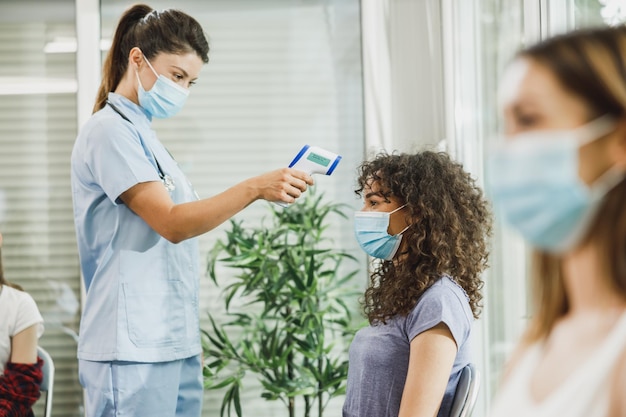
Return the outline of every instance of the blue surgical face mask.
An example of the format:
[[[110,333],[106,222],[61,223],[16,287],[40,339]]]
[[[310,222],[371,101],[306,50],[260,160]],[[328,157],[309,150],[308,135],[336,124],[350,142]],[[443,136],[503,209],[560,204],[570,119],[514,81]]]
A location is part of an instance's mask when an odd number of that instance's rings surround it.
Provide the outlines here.
[[[149,67],[157,77],[155,84],[149,91],[145,91],[137,72],[138,86],[138,101],[142,108],[143,108],[154,117],[159,118],[166,118],[171,117],[178,113],[184,105],[189,94],[189,90],[184,88],[162,75],[158,75],[150,63],[147,59],[145,60]]]
[[[611,168],[589,187],[579,177],[579,148],[584,144],[598,139],[615,130],[615,121],[606,115],[576,129],[557,131],[539,131],[520,134],[490,154],[488,170],[488,188],[496,208],[500,210],[505,220],[534,246],[551,253],[563,253],[579,245],[586,234],[605,195],[624,178],[625,173],[616,168]]]
[[[402,237],[402,233],[407,230],[409,226],[396,235],[389,235],[387,231],[389,226],[390,215],[398,211],[406,206],[406,204],[390,212],[369,212],[359,211],[355,213],[354,218],[355,235],[358,242],[363,250],[369,255],[376,258],[387,260],[391,260],[396,253],[400,245]]]

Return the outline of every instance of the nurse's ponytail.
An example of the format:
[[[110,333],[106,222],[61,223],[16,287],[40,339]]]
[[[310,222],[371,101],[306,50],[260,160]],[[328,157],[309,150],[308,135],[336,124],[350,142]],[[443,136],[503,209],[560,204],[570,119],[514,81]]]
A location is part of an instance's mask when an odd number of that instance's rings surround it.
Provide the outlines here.
[[[160,52],[176,54],[194,52],[207,64],[208,58],[209,46],[201,26],[194,18],[180,11],[172,9],[157,11],[144,4],[139,4],[131,7],[121,17],[115,32],[110,49],[103,66],[103,75],[93,110],[95,112],[103,108],[106,103],[108,93],[115,90],[127,71],[130,50],[135,47],[139,47],[147,59],[151,59]]]
[[[111,46],[104,63],[102,71],[102,80],[98,91],[93,113],[104,107],[109,92],[114,91],[124,75],[126,71],[128,63],[128,56],[130,49],[135,46],[134,26],[154,9],[146,5],[140,4],[132,7],[125,12],[121,17],[113,37]]]

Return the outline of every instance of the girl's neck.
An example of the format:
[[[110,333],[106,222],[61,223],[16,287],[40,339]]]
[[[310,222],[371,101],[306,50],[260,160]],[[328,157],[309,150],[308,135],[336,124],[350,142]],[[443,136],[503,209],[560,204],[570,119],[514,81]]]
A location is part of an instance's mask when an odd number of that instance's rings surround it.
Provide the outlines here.
[[[120,82],[116,88],[114,92],[125,97],[134,103],[139,105],[138,99],[136,75],[133,71],[132,75],[128,70],[127,72]]]
[[[599,312],[609,310],[622,309],[626,308],[626,300],[611,287],[611,278],[607,269],[603,264],[596,248],[591,245],[584,245],[562,257],[562,271],[565,289],[568,297],[570,308],[570,314]]]

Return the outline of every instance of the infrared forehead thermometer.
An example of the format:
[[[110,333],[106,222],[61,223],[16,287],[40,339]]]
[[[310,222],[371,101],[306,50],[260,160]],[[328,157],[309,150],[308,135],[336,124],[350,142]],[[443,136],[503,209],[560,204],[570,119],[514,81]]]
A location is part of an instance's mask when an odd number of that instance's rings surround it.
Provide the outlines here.
[[[342,158],[340,155],[334,153],[318,147],[314,146],[305,145],[295,157],[289,165],[289,168],[293,168],[305,172],[310,175],[316,174],[331,175]],[[277,202],[275,203],[283,207],[288,207],[289,204],[281,202]]]
[[[310,175],[317,174],[331,175],[334,170],[342,158],[341,156],[321,148],[314,146],[305,145],[295,157],[289,165],[289,167],[303,171]]]

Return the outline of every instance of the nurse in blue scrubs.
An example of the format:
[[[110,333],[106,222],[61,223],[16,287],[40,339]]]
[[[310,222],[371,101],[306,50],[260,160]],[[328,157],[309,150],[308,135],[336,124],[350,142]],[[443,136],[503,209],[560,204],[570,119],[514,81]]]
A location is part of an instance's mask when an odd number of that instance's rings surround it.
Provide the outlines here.
[[[104,416],[200,416],[202,399],[201,348],[199,330],[199,253],[195,237],[211,230],[258,199],[291,203],[312,183],[311,177],[300,171],[284,168],[248,179],[211,198],[199,200],[185,176],[151,129],[152,118],[170,118],[181,109],[204,63],[208,62],[208,44],[199,22],[177,10],[156,11],[145,5],[134,5],[120,19],[103,71],[103,77],[93,115],[79,133],[71,156],[71,176],[75,221],[81,267],[87,291],[80,329],[78,352],[80,381],[86,391],[85,415],[89,417]]]

